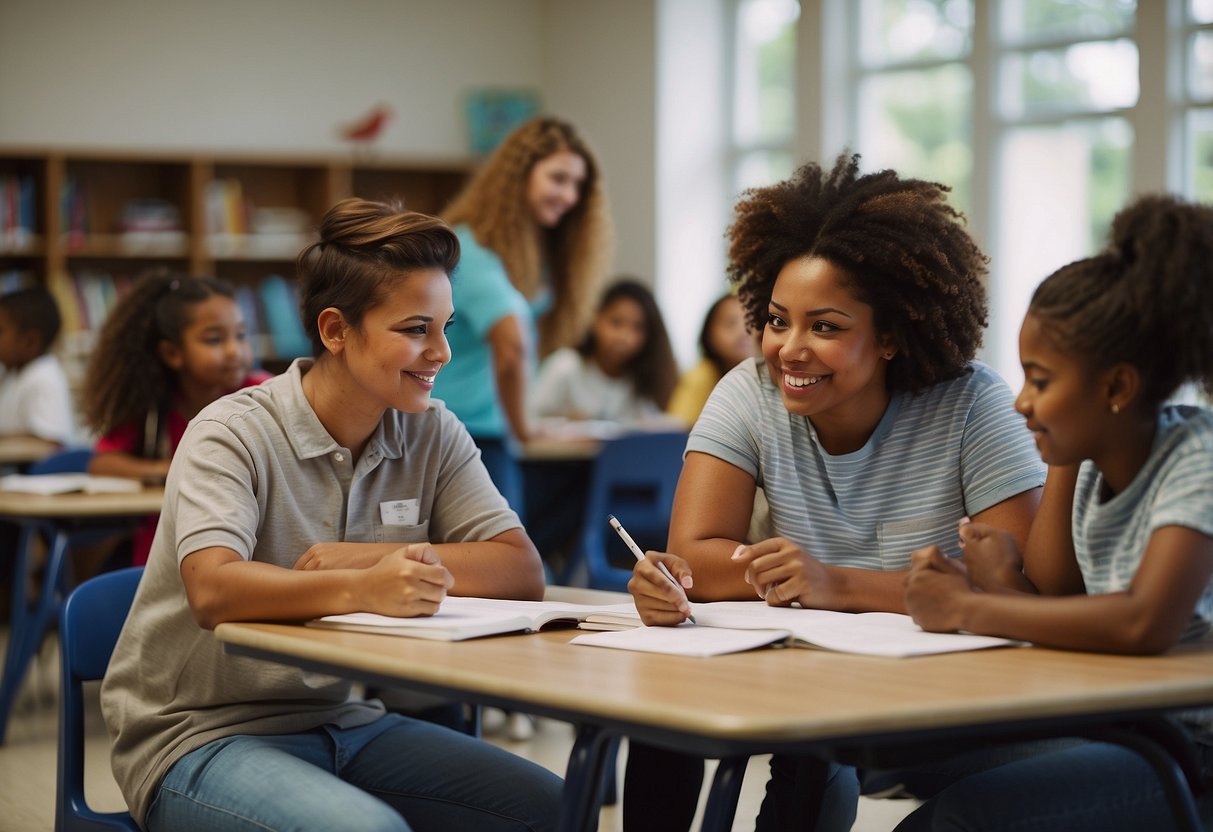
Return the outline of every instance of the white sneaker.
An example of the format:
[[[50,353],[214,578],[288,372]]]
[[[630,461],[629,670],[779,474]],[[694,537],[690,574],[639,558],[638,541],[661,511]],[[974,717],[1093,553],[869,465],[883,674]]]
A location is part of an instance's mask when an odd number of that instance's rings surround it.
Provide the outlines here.
[[[534,717],[528,714],[517,712],[513,712],[508,715],[506,730],[507,737],[514,741],[523,741],[531,739],[534,735],[535,731]]]
[[[481,731],[484,736],[501,734],[505,729],[509,714],[499,708],[489,707],[482,707],[480,716],[481,724]]]

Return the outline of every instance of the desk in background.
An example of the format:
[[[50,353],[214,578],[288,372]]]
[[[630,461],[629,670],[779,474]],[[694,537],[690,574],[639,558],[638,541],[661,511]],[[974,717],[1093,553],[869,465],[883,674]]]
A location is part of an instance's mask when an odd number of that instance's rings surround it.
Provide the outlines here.
[[[709,802],[704,829],[730,829],[748,755],[781,751],[855,760],[868,751],[910,744],[1106,732],[1176,709],[1213,705],[1213,644],[1184,645],[1160,657],[1109,656],[1032,648],[1009,648],[906,659],[888,659],[804,649],[767,649],[704,659],[571,646],[567,642],[578,632],[563,630],[452,643],[276,624],[228,623],[214,631],[230,653],[269,660],[385,686],[403,687],[466,701],[546,716],[576,724],[579,730],[568,766],[560,829],[594,829],[604,757],[615,735],[631,736],[651,744],[721,760]],[[1191,796],[1169,757],[1146,738],[1144,745],[1131,745],[1155,764],[1180,811],[1191,810]]]
[[[151,487],[132,493],[74,493],[43,495],[0,490],[0,518],[22,525],[21,539],[14,559],[10,639],[0,680],[0,745],[4,741],[9,717],[29,664],[55,616],[60,597],[66,589],[68,571],[67,554],[69,536],[74,530],[121,526],[161,510],[164,493],[163,487]],[[27,538],[39,529],[49,532],[50,540],[40,595],[35,599],[27,597],[28,578],[33,570]]]
[[[8,436],[0,438],[0,466],[22,467],[45,458],[60,448],[57,443],[30,436]]]

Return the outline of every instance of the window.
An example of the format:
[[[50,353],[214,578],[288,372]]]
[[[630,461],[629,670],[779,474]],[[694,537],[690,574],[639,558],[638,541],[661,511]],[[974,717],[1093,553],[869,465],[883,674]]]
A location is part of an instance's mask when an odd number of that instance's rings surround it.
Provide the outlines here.
[[[1186,186],[1185,193],[1188,197],[1208,201],[1213,200],[1213,0],[1191,0],[1185,3],[1183,26],[1179,36],[1184,46],[1184,81],[1180,98],[1183,114],[1182,118],[1183,176]]]
[[[863,0],[857,3],[827,1],[827,14],[846,14],[850,53],[842,55],[848,87],[857,92],[848,108],[848,145],[861,151],[865,170],[891,167],[904,174],[939,181],[951,186],[950,202],[967,216],[971,231],[990,256],[990,325],[983,354],[1014,386],[1021,381],[1016,344],[1019,325],[1034,287],[1060,265],[1090,253],[1102,240],[1110,219],[1134,191],[1166,186],[1135,180],[1142,155],[1166,153],[1159,140],[1142,143],[1134,115],[1142,94],[1139,82],[1139,35],[1143,18],[1163,13],[1164,0],[1151,0],[1139,10],[1133,0]],[[1189,119],[1193,147],[1204,147],[1204,175],[1213,189],[1213,107]],[[1213,96],[1213,0],[1182,0],[1205,7],[1210,39],[1203,81]],[[1193,53],[1201,25],[1192,22]]]
[[[801,9],[797,0],[737,0],[734,16],[733,111],[731,120],[733,185],[738,193],[746,188],[774,183],[788,177],[796,167],[793,152],[796,106],[795,72],[796,24]]]

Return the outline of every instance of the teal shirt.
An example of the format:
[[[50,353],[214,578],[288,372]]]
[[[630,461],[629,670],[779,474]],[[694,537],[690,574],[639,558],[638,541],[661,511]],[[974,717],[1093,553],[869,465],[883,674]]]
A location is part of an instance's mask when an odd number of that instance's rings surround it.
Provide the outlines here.
[[[533,363],[533,316],[526,299],[512,284],[501,260],[495,253],[479,244],[468,226],[460,224],[454,227],[461,246],[461,260],[451,277],[455,319],[447,334],[452,356],[450,363],[439,372],[432,395],[444,401],[447,408],[459,418],[474,437],[497,438],[509,435],[508,427],[496,390],[491,351],[486,339],[490,329],[507,315],[518,315],[524,332],[532,341],[527,347]]]

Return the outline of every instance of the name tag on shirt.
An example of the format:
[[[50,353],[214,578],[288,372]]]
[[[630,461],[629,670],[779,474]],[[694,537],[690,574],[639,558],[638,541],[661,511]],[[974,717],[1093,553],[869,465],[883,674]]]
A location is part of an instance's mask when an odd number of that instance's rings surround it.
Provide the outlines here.
[[[410,499],[402,500],[385,501],[380,503],[381,521],[383,525],[402,526],[413,526],[419,524],[419,499]]]

